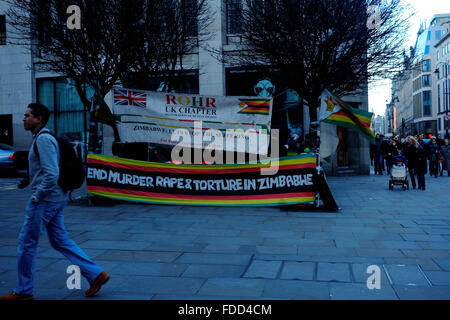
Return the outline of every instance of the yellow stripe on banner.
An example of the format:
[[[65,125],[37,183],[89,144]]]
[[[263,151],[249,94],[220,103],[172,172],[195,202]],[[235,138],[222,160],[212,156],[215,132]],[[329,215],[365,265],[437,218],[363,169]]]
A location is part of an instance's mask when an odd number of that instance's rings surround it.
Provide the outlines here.
[[[343,121],[343,119],[347,119],[350,120],[345,122],[349,122],[357,124],[350,118],[350,117],[342,115],[333,114],[329,116],[328,119],[333,120]],[[371,120],[372,119],[367,118],[367,117],[355,115],[356,117],[362,121],[367,124],[370,124]]]
[[[127,194],[106,192],[102,191],[88,191],[89,194],[106,197],[128,200],[144,202],[161,203],[167,203],[183,205],[187,205],[191,204],[196,205],[244,205],[269,204],[281,204],[286,203],[309,202],[314,202],[316,197],[305,197],[287,198],[265,199],[243,200],[202,200],[186,199],[180,198],[180,199],[157,197],[140,196]]]
[[[334,115],[334,114],[330,116],[326,119],[338,121],[345,122],[352,124],[365,131],[367,131],[371,129],[369,128],[363,127],[359,124],[358,124],[350,118],[346,116],[336,115]]]
[[[174,121],[178,121],[178,119],[173,119],[167,118],[157,117],[153,116],[143,115],[143,117],[162,120]]]
[[[128,159],[119,158],[100,155],[94,154],[89,154],[87,159],[92,159],[120,164],[140,166],[144,167],[167,168],[190,169],[207,170],[216,169],[220,170],[233,169],[258,168],[267,168],[274,164],[280,166],[300,164],[316,163],[315,157],[305,157],[275,161],[271,162],[270,161],[266,164],[261,163],[251,164],[245,164],[215,165],[200,165],[170,164],[151,162]]]
[[[169,125],[157,124],[162,127],[177,128],[189,129],[188,127],[176,126],[171,126]]]

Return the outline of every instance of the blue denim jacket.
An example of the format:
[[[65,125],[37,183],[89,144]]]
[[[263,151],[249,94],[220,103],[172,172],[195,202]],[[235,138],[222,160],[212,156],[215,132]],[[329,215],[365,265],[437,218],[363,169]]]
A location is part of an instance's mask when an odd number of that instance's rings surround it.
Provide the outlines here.
[[[51,132],[47,128],[43,128],[35,135],[30,150],[28,158],[30,175],[30,182],[32,190],[32,195],[36,197],[40,200],[44,200],[52,202],[67,201],[67,192],[64,192],[58,184],[59,172],[59,149],[58,144],[55,138],[48,134],[38,135],[45,131]],[[34,144],[37,143],[37,147],[39,154],[39,159],[34,151]]]

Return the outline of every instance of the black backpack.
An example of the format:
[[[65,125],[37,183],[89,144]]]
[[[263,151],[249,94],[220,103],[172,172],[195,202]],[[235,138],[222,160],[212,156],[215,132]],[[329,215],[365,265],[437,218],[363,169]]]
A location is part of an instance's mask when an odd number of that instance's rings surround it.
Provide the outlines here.
[[[65,191],[72,191],[79,188],[83,185],[85,178],[85,172],[82,160],[76,151],[75,147],[67,140],[55,137],[51,132],[45,131],[37,135],[45,134],[49,134],[53,136],[58,143],[59,147],[60,158],[59,165],[59,174],[58,185]],[[37,157],[40,158],[37,146],[37,136],[34,145],[34,151]]]

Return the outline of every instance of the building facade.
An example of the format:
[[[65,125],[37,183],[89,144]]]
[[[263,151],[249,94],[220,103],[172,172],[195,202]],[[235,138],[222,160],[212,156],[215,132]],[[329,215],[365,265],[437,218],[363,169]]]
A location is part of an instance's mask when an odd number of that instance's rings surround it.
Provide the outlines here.
[[[277,70],[269,66],[261,67],[234,65],[220,61],[210,53],[214,50],[229,54],[238,52],[241,41],[239,20],[241,1],[209,0],[210,10],[216,13],[213,23],[209,26],[212,36],[208,38],[207,46],[200,46],[191,54],[183,59],[186,82],[182,90],[186,93],[205,95],[234,95],[251,96],[256,95],[255,87],[261,80],[269,80],[273,85],[275,97],[271,128],[300,127],[304,133],[310,130],[308,110],[297,93],[277,82]],[[0,46],[0,118],[12,128],[14,140],[10,143],[22,149],[28,148],[31,141],[29,133],[24,132],[22,125],[22,115],[27,104],[36,101],[48,106],[52,114],[48,126],[57,136],[64,136],[81,143],[85,142],[86,122],[84,108],[71,81],[62,75],[35,72],[33,56],[21,47],[8,44]],[[340,134],[341,142],[328,173],[337,173],[339,167],[350,168],[356,173],[369,174],[369,143],[351,130],[341,129]],[[364,94],[342,97],[354,107],[368,110],[368,95],[366,90]],[[112,154],[113,133],[110,127],[103,126],[103,154]],[[8,6],[0,0],[0,17],[5,15]]]
[[[443,25],[444,28],[441,35],[443,37],[435,44],[436,52],[436,63],[434,73],[436,77],[436,90],[434,90],[435,98],[437,105],[437,133],[443,137],[445,136],[449,136],[450,112],[450,21],[446,21]]]
[[[413,108],[413,86],[411,64],[412,59],[414,56],[414,49],[411,47],[409,55],[404,54],[403,69],[393,78],[392,83],[391,102],[389,106],[389,116],[390,126],[388,132],[394,134],[398,134],[404,137],[413,134],[414,121]]]
[[[7,24],[7,19],[6,12],[8,7],[5,2],[0,1],[0,141],[21,148],[28,148],[30,137],[25,134],[23,127],[22,120],[26,105],[35,100],[36,93],[35,88],[35,75],[33,71],[33,57],[21,47],[8,44],[10,30]]]
[[[448,105],[444,98],[448,96],[447,87],[448,83],[445,79],[450,55],[446,55],[450,49],[448,38],[448,26],[450,19],[450,14],[438,14],[433,16],[429,25],[422,24],[418,32],[416,42],[408,57],[405,56],[405,61],[400,72],[393,79],[391,94],[391,100],[387,112],[389,121],[391,121],[390,132],[404,136],[422,134],[426,137],[443,133],[446,110],[444,104]]]

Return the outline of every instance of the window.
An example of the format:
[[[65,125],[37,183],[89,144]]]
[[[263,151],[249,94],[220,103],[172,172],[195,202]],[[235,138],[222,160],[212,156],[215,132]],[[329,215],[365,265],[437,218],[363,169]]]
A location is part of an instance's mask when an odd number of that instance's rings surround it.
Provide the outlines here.
[[[241,33],[241,26],[240,22],[241,16],[241,0],[227,0],[226,6],[227,28],[227,34],[237,34]]]
[[[441,93],[440,86],[438,83],[437,90],[438,88],[437,94],[438,92],[438,102],[437,100],[438,106],[438,113],[442,112],[441,111]]]
[[[6,16],[4,15],[0,15],[0,45],[6,45]]]
[[[443,130],[441,128],[441,118],[438,118],[438,131],[439,131]]]
[[[431,65],[430,60],[425,60],[423,61],[422,62],[422,72],[427,72],[431,71]]]
[[[424,55],[426,55],[430,53],[430,46],[426,45],[428,46],[425,46]]]
[[[439,41],[441,38],[441,30],[437,30],[436,29],[435,34],[436,41]]]
[[[424,91],[423,94],[423,115],[426,116],[431,116],[431,91]]]
[[[428,86],[430,86],[430,75],[423,75],[422,78],[422,85],[423,87]]]
[[[51,79],[37,79],[37,101],[50,109],[50,117],[47,126],[53,133],[59,137],[65,137],[72,140],[83,141],[84,127],[84,107],[80,100],[77,91],[70,81],[69,81],[64,78],[55,78]],[[91,97],[93,94],[93,89],[92,92]]]
[[[188,36],[196,37],[198,32],[197,8],[197,1],[195,0],[183,0],[182,5],[182,18],[184,22],[184,27]]]

